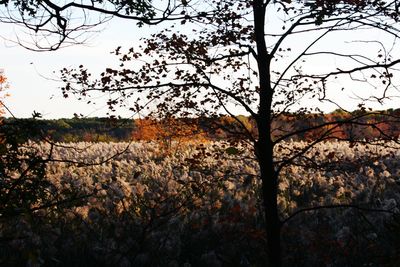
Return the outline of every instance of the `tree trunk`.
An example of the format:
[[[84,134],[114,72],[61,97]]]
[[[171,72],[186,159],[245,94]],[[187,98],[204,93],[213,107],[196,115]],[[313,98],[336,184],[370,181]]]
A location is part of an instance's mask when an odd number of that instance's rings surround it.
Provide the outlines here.
[[[263,0],[253,0],[254,22],[254,29],[256,46],[258,71],[259,73],[259,110],[256,118],[259,136],[255,146],[256,153],[260,169],[265,216],[267,239],[268,258],[270,266],[277,267],[282,266],[281,254],[280,233],[281,228],[280,223],[277,204],[277,196],[278,176],[275,170],[273,160],[273,149],[274,145],[271,139],[271,119],[272,109],[273,91],[271,84],[270,68],[271,56],[268,52],[265,39],[265,27],[266,5]]]
[[[272,156],[272,150],[273,148],[272,143],[267,143],[259,141],[256,148],[260,169],[262,185],[262,190],[263,204],[265,211],[265,220],[266,226],[268,259],[271,266],[276,267],[282,266],[281,257],[280,222],[277,201],[277,175],[275,174]],[[258,132],[264,132],[263,130]]]

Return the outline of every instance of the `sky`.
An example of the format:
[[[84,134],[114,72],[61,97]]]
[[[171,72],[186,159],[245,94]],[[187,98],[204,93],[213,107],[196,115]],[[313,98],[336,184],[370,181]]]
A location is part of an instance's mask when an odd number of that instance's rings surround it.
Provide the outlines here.
[[[16,118],[30,117],[34,111],[41,113],[44,118],[70,118],[75,113],[90,117],[98,116],[99,117],[106,116],[107,107],[89,105],[73,98],[63,99],[60,88],[63,84],[59,82],[59,70],[65,67],[73,68],[82,64],[95,73],[102,72],[106,66],[115,66],[118,58],[109,53],[119,46],[130,47],[142,37],[149,35],[155,29],[147,27],[139,28],[134,23],[114,21],[102,26],[101,30],[96,34],[84,45],[76,45],[49,52],[37,52],[28,50],[7,40],[15,37],[15,30],[12,25],[2,24],[0,28],[0,66],[8,80],[9,88],[6,92],[10,94],[4,102]],[[125,113],[120,115],[127,117],[131,114]]]
[[[20,118],[31,117],[34,111],[42,114],[45,119],[64,118],[71,118],[75,113],[90,117],[106,117],[107,106],[88,105],[84,102],[72,98],[64,99],[60,89],[62,85],[58,80],[59,70],[65,67],[73,68],[82,64],[94,73],[100,73],[108,66],[117,66],[118,62],[116,57],[109,53],[119,46],[127,48],[136,45],[141,37],[145,37],[159,30],[159,28],[146,26],[139,28],[132,22],[114,19],[100,27],[98,33],[92,35],[89,41],[84,45],[77,45],[50,52],[38,52],[30,51],[6,39],[15,39],[15,26],[11,24],[0,24],[0,69],[3,69],[5,74],[8,79],[10,87],[7,92],[11,95],[4,102],[15,117]],[[357,102],[352,100],[355,92],[340,92],[332,96],[347,108],[354,109]],[[396,108],[400,107],[400,100],[385,102],[385,105],[378,105],[372,106],[377,109]],[[311,64],[315,69],[326,66],[326,59],[320,58]],[[354,44],[346,44],[347,47],[357,48],[362,46],[363,50],[368,45],[356,43]],[[120,112],[116,114],[127,118],[133,115],[128,112]],[[332,110],[336,107],[325,103],[323,107],[326,111]],[[324,45],[336,46],[341,45],[332,40]],[[244,114],[243,110],[233,108],[233,113]],[[301,42],[293,40],[294,47]],[[349,102],[343,102],[345,93]],[[382,38],[377,34],[376,39]],[[375,49],[370,52],[375,53]]]

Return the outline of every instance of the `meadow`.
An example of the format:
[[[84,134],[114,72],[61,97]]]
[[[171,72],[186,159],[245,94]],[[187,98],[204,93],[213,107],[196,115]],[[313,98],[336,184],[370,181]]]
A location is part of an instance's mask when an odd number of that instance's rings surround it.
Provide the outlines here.
[[[31,143],[23,147],[48,160],[45,166],[46,185],[41,189],[53,205],[31,201],[32,212],[0,217],[0,263],[9,265],[50,266],[266,266],[264,227],[257,163],[247,144],[237,144],[233,147],[228,142],[213,142],[178,144],[168,149],[156,142],[112,143]],[[282,169],[279,185],[279,205],[283,224],[282,233],[285,266],[395,266],[400,260],[400,218],[399,214],[400,192],[400,144],[393,142],[380,142],[365,144],[353,144],[337,141],[321,143]],[[301,148],[307,146],[307,142],[288,142],[276,147],[276,162],[289,157],[294,147]],[[18,179],[20,172],[9,174]]]

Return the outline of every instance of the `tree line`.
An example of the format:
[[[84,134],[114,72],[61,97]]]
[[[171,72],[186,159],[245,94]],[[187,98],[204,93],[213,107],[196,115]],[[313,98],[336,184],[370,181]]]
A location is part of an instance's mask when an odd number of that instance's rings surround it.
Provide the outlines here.
[[[101,117],[83,118],[37,119],[23,119],[5,118],[3,128],[5,129],[28,124],[39,132],[41,132],[41,136],[56,142],[78,142],[82,141],[93,142],[147,141],[192,141],[207,140],[211,141],[228,140],[246,140],[246,133],[240,123],[246,125],[247,129],[256,135],[256,128],[255,121],[250,117],[239,115],[235,116],[203,117],[197,118],[175,118],[171,117],[158,120],[154,119],[134,119]],[[273,139],[277,139],[288,131],[297,132],[292,138],[293,141],[312,141],[324,131],[335,128],[331,135],[332,139],[357,141],[364,140],[396,138],[400,136],[400,124],[391,123],[390,118],[400,117],[400,109],[389,109],[384,111],[377,112],[361,110],[350,112],[345,112],[337,110],[327,114],[318,113],[312,114],[302,114],[286,113],[274,122],[272,133]],[[346,122],[355,116],[361,117],[355,125]],[[308,129],[326,123],[325,127],[318,127],[314,130]]]

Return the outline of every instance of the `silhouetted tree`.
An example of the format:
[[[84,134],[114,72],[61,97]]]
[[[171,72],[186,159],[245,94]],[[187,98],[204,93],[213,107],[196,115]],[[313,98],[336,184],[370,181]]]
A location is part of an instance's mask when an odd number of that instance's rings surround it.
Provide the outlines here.
[[[77,30],[91,26],[84,21],[78,25],[72,18],[76,11],[104,15],[103,21],[113,16],[137,21],[139,25],[167,23],[167,28],[143,40],[139,46],[124,50],[119,46],[113,53],[120,57],[121,65],[117,68],[107,67],[97,80],[83,67],[62,70],[62,79],[66,83],[62,89],[65,97],[74,94],[89,97],[92,92],[106,92],[110,97],[107,102],[111,112],[119,106],[126,106],[134,112],[147,112],[148,116],[159,117],[170,114],[177,116],[215,116],[223,113],[232,115],[237,106],[246,111],[256,123],[257,131],[254,135],[241,120],[236,120],[247,133],[260,167],[270,266],[281,266],[281,228],[286,219],[280,217],[277,202],[279,181],[282,170],[288,165],[297,164],[319,142],[339,138],[338,132],[343,125],[352,125],[361,129],[369,128],[379,132],[382,138],[389,138],[379,124],[366,120],[379,112],[366,112],[369,102],[376,101],[382,103],[397,93],[395,77],[397,72],[396,66],[400,61],[392,46],[396,47],[399,30],[397,1],[340,0],[293,1],[289,0],[279,1],[257,0],[249,1],[219,0],[195,1],[91,1],[89,5],[68,1],[58,4],[52,1],[6,1],[3,5],[14,6],[19,13],[10,13],[8,21],[22,23],[36,34],[54,34],[59,38],[49,47],[43,47],[41,43],[36,43],[40,49],[57,49],[63,42],[78,41],[72,34]],[[355,90],[360,86],[371,89],[355,100],[359,105],[360,111],[342,119],[326,122],[318,122],[319,104],[330,103],[343,110],[343,100],[331,96]],[[275,148],[297,136],[304,135],[313,132],[311,141],[304,147],[293,146],[277,157]],[[309,122],[298,128],[274,128],[275,122],[290,113]],[[398,123],[396,116],[387,116],[386,123]],[[128,97],[135,104],[127,104]],[[381,42],[374,33],[380,34]]]

